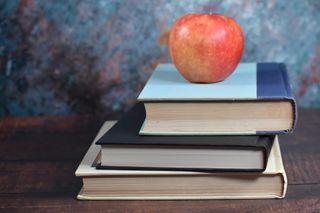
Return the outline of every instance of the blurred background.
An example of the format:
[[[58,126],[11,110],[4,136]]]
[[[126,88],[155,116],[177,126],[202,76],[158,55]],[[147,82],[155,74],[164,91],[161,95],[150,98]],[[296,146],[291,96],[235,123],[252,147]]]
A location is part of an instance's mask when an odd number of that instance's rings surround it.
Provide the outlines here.
[[[221,13],[235,18],[243,28],[246,42],[242,62],[285,62],[288,68],[293,91],[300,107],[320,108],[320,0],[262,1],[251,0],[247,1],[206,1],[132,0],[56,0],[49,1],[37,0],[0,0],[0,116],[56,115],[73,114],[94,114],[126,111],[134,104],[139,93],[152,71],[158,63],[170,62],[167,46],[163,45],[170,26],[177,17],[189,12]]]

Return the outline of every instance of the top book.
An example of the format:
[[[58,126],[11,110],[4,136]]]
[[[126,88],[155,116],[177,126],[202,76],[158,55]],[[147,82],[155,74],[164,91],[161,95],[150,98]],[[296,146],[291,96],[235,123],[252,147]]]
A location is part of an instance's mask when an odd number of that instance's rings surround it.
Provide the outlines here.
[[[292,131],[295,125],[297,114],[296,103],[292,94],[285,64],[281,63],[240,63],[234,72],[226,80],[216,83],[206,84],[192,83],[184,79],[173,64],[160,64],[156,68],[137,99],[145,104],[146,112],[146,118],[140,134],[170,134],[174,135],[187,134],[265,134],[286,133]]]

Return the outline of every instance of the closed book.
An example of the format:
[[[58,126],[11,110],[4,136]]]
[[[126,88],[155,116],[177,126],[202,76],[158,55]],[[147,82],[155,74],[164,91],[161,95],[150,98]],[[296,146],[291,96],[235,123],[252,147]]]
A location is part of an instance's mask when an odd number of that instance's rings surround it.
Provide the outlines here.
[[[98,167],[99,169],[138,170],[157,170],[190,171],[202,171],[213,172],[217,171],[232,172],[246,171],[255,172],[260,172],[265,169],[268,156],[274,139],[274,135],[248,136],[166,136],[149,136],[139,135],[139,130],[145,118],[145,111],[142,103],[138,103],[127,113],[107,132],[96,142],[101,146],[101,163]]]
[[[189,82],[182,77],[173,64],[161,64],[157,66],[138,97],[138,101],[143,102],[146,109],[146,118],[139,134],[156,135],[162,134],[181,135],[204,135],[219,134],[223,135],[228,134],[274,134],[291,132],[295,127],[297,115],[296,103],[291,91],[287,72],[285,64],[281,63],[240,63],[235,70],[228,78],[221,82],[206,84],[193,83]]]
[[[284,198],[287,187],[287,180],[282,161],[278,138],[276,137],[270,152],[267,164],[267,169],[263,172],[245,172],[241,173],[229,172],[215,173],[182,171],[170,171],[116,170],[97,170],[96,166],[100,163],[101,159],[100,146],[95,144],[98,139],[104,135],[113,124],[112,122],[106,122],[102,127],[76,171],[75,175],[82,178],[83,182],[83,186],[78,195],[77,198],[81,200],[175,200],[198,199],[251,199],[274,198]]]

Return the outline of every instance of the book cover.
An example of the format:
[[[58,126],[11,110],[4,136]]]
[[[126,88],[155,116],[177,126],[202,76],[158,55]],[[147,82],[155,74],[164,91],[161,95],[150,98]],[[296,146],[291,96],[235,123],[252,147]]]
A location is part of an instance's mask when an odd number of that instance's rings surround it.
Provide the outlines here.
[[[250,148],[255,147],[262,149],[264,152],[265,165],[263,169],[258,171],[263,171],[265,168],[268,156],[274,139],[274,135],[270,135],[228,136],[217,135],[211,136],[205,135],[207,136],[167,136],[163,135],[159,136],[139,135],[139,131],[145,118],[145,112],[143,103],[138,103],[128,112],[107,132],[95,143],[101,145],[159,145],[157,146],[166,145],[180,145],[203,146],[214,146],[232,149],[240,149],[248,147]],[[207,168],[197,169],[191,168],[187,169],[185,168],[182,170],[199,171],[217,171],[214,169]],[[228,169],[222,171],[238,171],[236,170]],[[99,166],[100,169],[105,169],[105,166]],[[147,168],[150,170],[155,170],[158,168]],[[159,168],[159,170],[170,169],[168,168]],[[140,169],[138,168],[128,168],[126,169]],[[172,170],[180,170],[182,169],[176,168]],[[109,170],[112,167],[108,167]],[[116,170],[116,167],[112,168]],[[123,169],[122,167],[117,169]]]
[[[114,124],[116,122],[105,122],[93,142],[77,169],[75,175],[84,179],[88,178],[92,180],[103,181],[107,184],[109,178],[132,178],[134,177],[143,178],[143,181],[150,180],[145,183],[151,183],[153,187],[153,181],[159,181],[160,181],[163,176],[165,183],[169,177],[183,178],[181,179],[185,181],[179,181],[178,183],[187,185],[179,189],[182,189],[189,186],[188,182],[189,178],[210,178],[213,182],[220,177],[227,181],[226,183],[233,187],[234,181],[244,181],[239,189],[238,193],[229,193],[221,191],[217,192],[213,190],[208,193],[198,193],[198,190],[192,190],[188,193],[184,190],[177,190],[168,194],[159,193],[156,191],[150,191],[147,193],[126,193],[122,191],[122,194],[108,191],[98,193],[91,193],[91,190],[87,191],[85,186],[81,189],[77,197],[79,200],[142,200],[169,200],[192,199],[254,199],[277,198],[282,198],[285,196],[287,188],[287,177],[283,166],[280,148],[277,136],[271,149],[267,164],[266,170],[262,173],[243,173],[243,176],[238,177],[233,173],[209,173],[185,171],[157,171],[113,170],[97,170],[96,166],[100,161],[100,146],[95,144]],[[281,185],[277,186],[269,185],[268,188],[275,188],[274,193],[244,193],[242,190],[248,187],[250,188],[261,187],[257,181],[260,177],[271,178],[277,177],[281,179]],[[245,177],[252,177],[251,181],[247,182]],[[198,185],[198,187],[201,187],[201,180]],[[207,187],[211,184],[205,186]]]
[[[268,100],[277,101],[286,100],[291,102],[294,110],[293,120],[294,120],[292,128],[284,131],[261,131],[256,134],[274,134],[278,133],[289,132],[293,130],[296,124],[297,118],[297,108],[295,100],[292,94],[287,71],[285,64],[281,63],[240,63],[232,74],[226,79],[220,82],[208,84],[202,84],[192,83],[184,79],[176,69],[173,64],[162,64],[158,65],[138,97],[138,101],[145,102],[175,102],[179,101],[183,102],[192,101],[213,101],[259,101]]]

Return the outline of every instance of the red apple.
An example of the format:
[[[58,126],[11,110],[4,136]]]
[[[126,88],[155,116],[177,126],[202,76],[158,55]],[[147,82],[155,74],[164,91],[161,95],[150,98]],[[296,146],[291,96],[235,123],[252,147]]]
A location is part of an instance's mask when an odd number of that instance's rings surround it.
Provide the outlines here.
[[[176,67],[183,76],[183,77],[192,82],[210,83],[224,80],[226,78],[233,72],[240,61],[244,47],[244,36],[240,26],[233,18],[227,16],[216,14],[187,14],[177,19],[173,25],[169,37],[169,46],[171,58]]]

